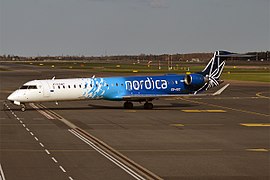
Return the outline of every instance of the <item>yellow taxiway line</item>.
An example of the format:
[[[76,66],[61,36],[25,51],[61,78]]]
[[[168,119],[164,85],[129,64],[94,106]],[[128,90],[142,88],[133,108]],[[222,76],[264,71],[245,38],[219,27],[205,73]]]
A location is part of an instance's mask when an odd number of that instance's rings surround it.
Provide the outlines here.
[[[270,127],[270,123],[240,123],[240,125],[250,127]]]
[[[227,111],[223,110],[217,110],[213,109],[215,110],[182,110],[183,112],[192,113],[223,113]]]

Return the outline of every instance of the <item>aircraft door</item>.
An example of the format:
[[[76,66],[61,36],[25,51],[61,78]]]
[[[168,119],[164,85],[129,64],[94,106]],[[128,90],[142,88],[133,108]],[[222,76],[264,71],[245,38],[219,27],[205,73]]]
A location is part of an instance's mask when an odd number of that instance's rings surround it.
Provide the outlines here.
[[[43,81],[42,83],[43,89],[42,87],[43,91],[43,96],[45,97],[49,97],[50,95],[50,87],[48,82],[47,81]]]

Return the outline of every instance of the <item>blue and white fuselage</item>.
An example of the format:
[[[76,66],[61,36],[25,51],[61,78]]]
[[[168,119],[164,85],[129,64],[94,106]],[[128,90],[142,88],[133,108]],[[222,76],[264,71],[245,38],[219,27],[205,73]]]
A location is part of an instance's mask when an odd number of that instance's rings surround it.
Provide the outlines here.
[[[7,99],[17,105],[21,105],[23,110],[25,110],[25,103],[35,102],[54,101],[84,100],[91,99],[100,99],[116,101],[125,101],[124,108],[132,108],[133,106],[132,102],[146,102],[144,106],[147,110],[153,108],[152,100],[164,97],[171,97],[195,95],[220,84],[219,78],[225,64],[224,60],[230,53],[223,51],[217,51],[214,56],[202,72],[185,75],[171,74],[159,76],[141,76],[119,77],[108,77],[100,78],[96,77],[86,78],[62,79],[38,80],[30,81],[26,83],[19,89],[12,93]]]

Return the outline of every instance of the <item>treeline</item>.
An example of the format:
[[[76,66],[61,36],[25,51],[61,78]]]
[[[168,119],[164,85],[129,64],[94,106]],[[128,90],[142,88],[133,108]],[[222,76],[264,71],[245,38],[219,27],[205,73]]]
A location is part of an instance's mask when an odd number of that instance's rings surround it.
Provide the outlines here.
[[[213,53],[191,53],[187,54],[174,54],[170,55],[168,54],[156,55],[148,54],[150,55],[145,54],[135,55],[127,55],[105,56],[45,56],[27,57],[11,55],[4,55],[0,56],[0,60],[3,61],[82,61],[103,62],[128,63],[132,62],[133,63],[141,63],[153,61],[154,62],[164,61],[183,62],[204,62],[209,60],[213,55]],[[231,60],[250,61],[270,61],[270,56],[269,51],[265,51],[267,52],[249,52],[245,54],[249,55],[253,55],[251,57],[247,58],[240,58],[242,57],[234,58],[236,57],[229,59]]]

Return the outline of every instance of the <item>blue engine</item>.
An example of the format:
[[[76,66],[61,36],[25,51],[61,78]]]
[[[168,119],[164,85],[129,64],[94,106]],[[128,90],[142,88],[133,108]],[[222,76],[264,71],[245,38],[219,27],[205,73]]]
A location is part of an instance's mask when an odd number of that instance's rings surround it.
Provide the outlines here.
[[[199,87],[203,86],[207,81],[208,83],[208,79],[207,78],[200,74],[187,74],[184,80],[185,84],[189,86],[195,87]]]

